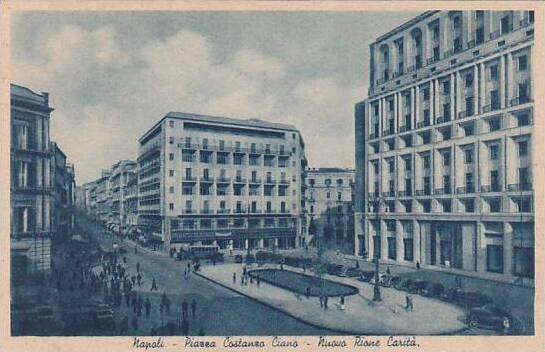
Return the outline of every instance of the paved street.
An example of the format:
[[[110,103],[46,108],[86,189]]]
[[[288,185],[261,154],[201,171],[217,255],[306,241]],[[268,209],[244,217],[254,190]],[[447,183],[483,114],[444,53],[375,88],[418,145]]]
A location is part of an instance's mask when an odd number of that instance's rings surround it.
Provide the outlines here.
[[[320,329],[298,321],[287,315],[265,306],[192,274],[188,280],[184,279],[184,269],[187,262],[176,261],[169,257],[141,249],[134,255],[133,243],[124,243],[120,245],[129,251],[126,255],[129,266],[129,276],[136,271],[136,262],[140,263],[143,280],[142,286],[135,288],[144,300],[149,297],[152,303],[152,316],[147,320],[144,313],[139,320],[138,331],[129,329],[129,334],[148,335],[154,323],[158,326],[162,323],[158,308],[162,292],[166,292],[172,302],[170,312],[164,319],[165,322],[174,321],[181,316],[181,306],[184,299],[189,303],[194,299],[197,303],[196,317],[189,320],[189,334],[197,335],[201,328],[206,335],[336,335],[340,333],[324,329]],[[113,238],[109,235],[99,235],[98,239],[105,248],[112,248]],[[127,310],[123,301],[117,315],[117,323],[126,315],[132,317],[132,309]],[[96,227],[87,220],[79,218],[81,224],[87,231],[96,232]],[[159,291],[150,293],[152,277],[156,279]]]

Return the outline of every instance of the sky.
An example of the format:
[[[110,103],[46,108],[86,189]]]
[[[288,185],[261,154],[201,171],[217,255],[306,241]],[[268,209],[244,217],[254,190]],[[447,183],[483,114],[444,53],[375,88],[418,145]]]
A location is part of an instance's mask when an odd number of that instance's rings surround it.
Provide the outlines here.
[[[188,112],[238,118],[256,118],[268,121],[293,124],[301,131],[306,144],[306,154],[310,167],[341,167],[354,168],[354,105],[366,97],[369,78],[369,45],[379,36],[417,15],[412,12],[100,12],[21,12],[12,17],[12,82],[25,86],[37,92],[50,92],[50,104],[54,109],[50,122],[51,135],[75,166],[77,184],[94,180],[119,159],[136,159],[139,137],[170,111]]]

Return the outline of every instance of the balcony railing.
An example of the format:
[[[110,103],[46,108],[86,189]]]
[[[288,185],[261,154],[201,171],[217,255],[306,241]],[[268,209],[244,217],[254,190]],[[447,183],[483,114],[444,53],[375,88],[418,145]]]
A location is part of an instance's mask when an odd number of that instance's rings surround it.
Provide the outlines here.
[[[277,183],[277,181],[273,179],[266,179],[264,183],[269,185],[273,185]]]
[[[393,197],[395,196],[395,192],[393,191],[387,191],[382,193],[383,197]]]
[[[377,138],[379,137],[379,133],[377,132],[372,132],[369,134],[369,138],[374,139],[372,138]]]
[[[502,190],[502,189],[500,185],[482,185],[481,188],[481,193],[497,192],[501,192]]]
[[[434,194],[437,195],[451,194],[451,190],[450,187],[445,187],[447,188],[438,188],[434,189]]]
[[[206,176],[208,177],[201,177],[200,180],[201,183],[210,183],[214,182],[214,177]]]
[[[231,209],[217,209],[216,213],[219,214],[229,214],[231,211]]]
[[[236,177],[233,182],[236,183],[244,183],[245,185],[246,181],[246,178],[240,177]]]
[[[201,209],[200,212],[202,214],[209,214],[213,213],[213,210],[211,209]]]
[[[470,185],[462,187],[457,187],[456,189],[456,193],[459,194],[470,194],[475,192],[474,186],[473,185]]]
[[[528,103],[530,102],[530,98],[528,96],[525,96],[521,97],[517,97],[510,100],[510,106],[514,106],[523,104]]]
[[[426,189],[422,190],[416,190],[415,193],[416,196],[422,196],[431,195],[431,190],[429,189]]]
[[[402,191],[398,191],[398,196],[401,197],[408,197],[412,196],[412,192],[410,191],[404,190]]]
[[[193,214],[197,212],[193,209],[184,209],[183,212],[185,214]]]
[[[185,176],[183,177],[182,178],[182,182],[196,182],[197,178],[195,177],[189,176]]]
[[[255,178],[255,179],[253,178],[249,180],[249,183],[252,184],[257,184],[261,183],[261,179]]]
[[[425,121],[421,121],[417,122],[417,128],[420,128],[425,127],[430,125],[430,121],[428,120],[423,120]]]
[[[281,185],[288,185],[290,184],[290,180],[284,180],[286,179],[282,180],[282,179],[277,182]]]
[[[220,177],[216,179],[217,183],[230,183],[230,180],[232,179],[224,177]]]
[[[518,183],[516,184],[509,184],[508,187],[508,191],[528,191],[532,190],[532,184],[530,183],[521,183],[523,184]]]

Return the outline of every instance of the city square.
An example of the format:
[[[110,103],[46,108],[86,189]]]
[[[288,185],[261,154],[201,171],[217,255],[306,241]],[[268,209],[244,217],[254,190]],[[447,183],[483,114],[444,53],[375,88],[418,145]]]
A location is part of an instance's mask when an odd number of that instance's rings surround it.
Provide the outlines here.
[[[280,347],[296,347],[287,336],[535,335],[535,260],[534,117],[533,79],[534,10],[436,10],[416,13],[405,11],[382,13],[384,23],[373,13],[192,13],[84,14],[27,13],[14,17],[14,73],[11,85],[10,240],[11,335],[17,336],[188,336],[187,345],[200,343],[189,336],[228,336],[236,346],[236,336],[275,336]],[[349,22],[355,24],[347,38],[339,38]],[[392,339],[392,343],[407,347],[416,342]],[[307,25],[326,22],[315,34]],[[346,53],[349,59],[341,60],[337,51]]]

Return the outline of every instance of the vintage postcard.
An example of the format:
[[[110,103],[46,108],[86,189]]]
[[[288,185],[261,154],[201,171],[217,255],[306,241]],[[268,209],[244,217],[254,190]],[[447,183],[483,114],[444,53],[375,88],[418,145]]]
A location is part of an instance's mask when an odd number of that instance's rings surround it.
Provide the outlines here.
[[[543,102],[544,4],[539,2],[255,2],[5,1],[1,5],[2,119],[2,332],[1,351],[211,350],[338,351],[367,350],[484,351],[488,350],[543,351],[543,240],[539,235],[543,185]]]

